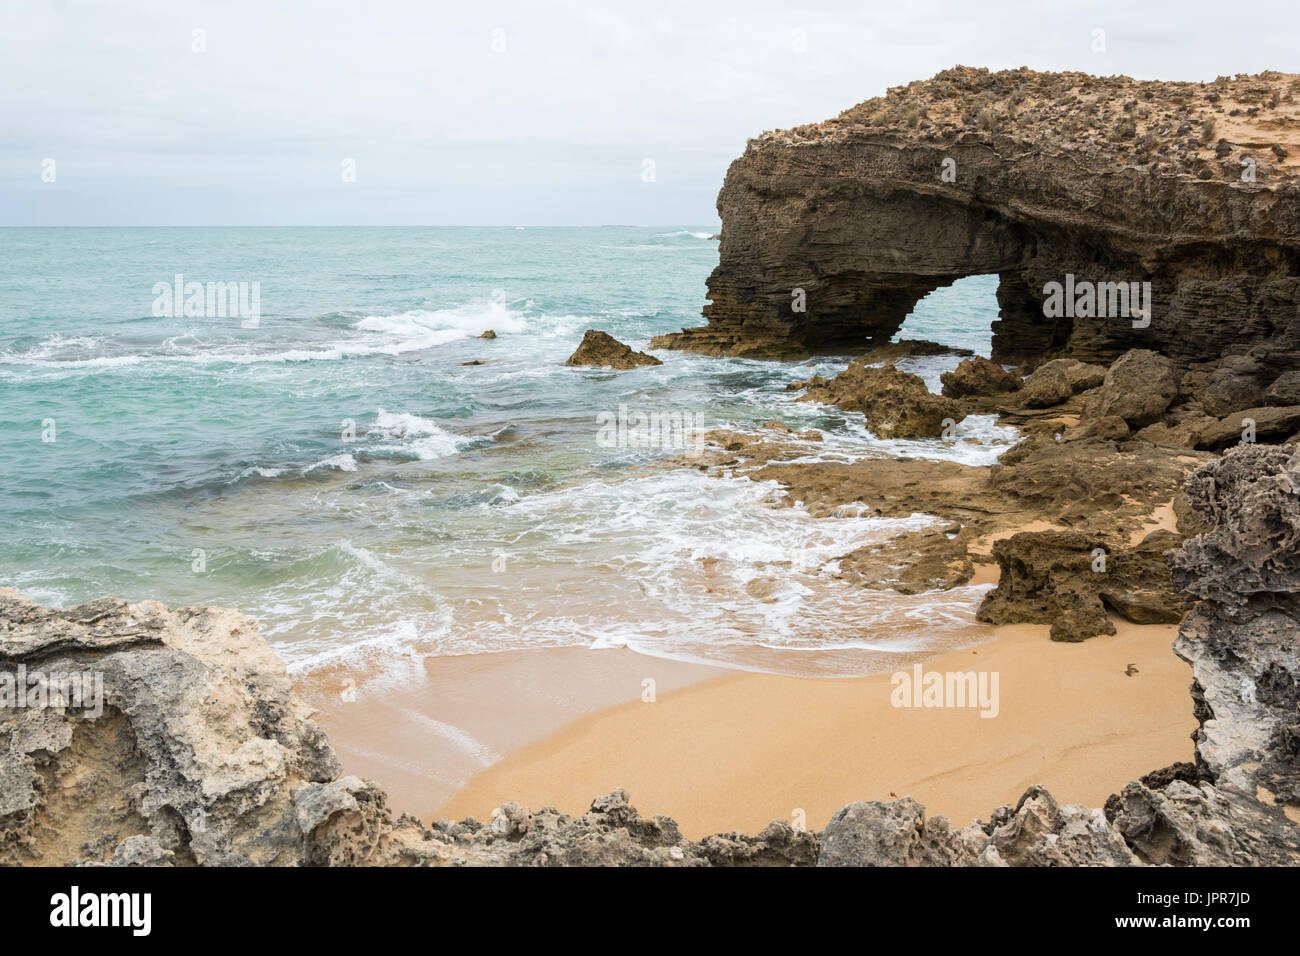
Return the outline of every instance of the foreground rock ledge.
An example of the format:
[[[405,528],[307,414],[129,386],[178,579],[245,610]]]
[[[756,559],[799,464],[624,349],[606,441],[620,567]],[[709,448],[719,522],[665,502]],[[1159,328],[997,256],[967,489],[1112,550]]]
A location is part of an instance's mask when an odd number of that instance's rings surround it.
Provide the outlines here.
[[[1198,720],[1196,763],[1163,768],[1127,785],[1102,808],[1063,806],[1039,786],[974,825],[957,830],[910,799],[856,803],[839,810],[821,833],[798,831],[776,821],[755,835],[717,834],[696,842],[685,840],[670,817],[640,815],[621,789],[597,799],[581,817],[505,804],[489,823],[441,821],[429,827],[409,815],[394,817],[381,790],[370,781],[340,774],[339,762],[252,620],[234,611],[103,599],[65,610],[47,610],[7,588],[0,592],[0,864],[218,865],[1084,865],[1199,864],[1300,864],[1300,617],[1300,494],[1300,460],[1293,447],[1245,446],[1201,467],[1188,481],[1188,497],[1208,529],[1170,557],[1178,583],[1197,601],[1174,647],[1193,667],[1192,701]],[[16,706],[13,689],[19,674],[101,673],[104,705],[98,714],[74,707]]]

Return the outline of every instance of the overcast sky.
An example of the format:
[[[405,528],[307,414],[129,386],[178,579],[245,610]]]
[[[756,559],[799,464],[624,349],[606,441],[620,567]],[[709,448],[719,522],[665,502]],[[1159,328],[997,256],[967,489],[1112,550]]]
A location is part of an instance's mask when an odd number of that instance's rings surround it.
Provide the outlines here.
[[[0,7],[0,225],[477,224],[716,224],[714,201],[727,166],[760,131],[823,119],[888,88],[960,63],[997,69],[1021,66],[1164,79],[1210,80],[1218,75],[1273,69],[1300,72],[1300,3],[1287,2],[951,2],[920,0],[792,5],[764,0],[642,0],[635,2],[332,0],[6,0]],[[344,160],[355,162],[355,182],[344,182]],[[1092,50],[1097,29],[1104,30],[1104,53]]]

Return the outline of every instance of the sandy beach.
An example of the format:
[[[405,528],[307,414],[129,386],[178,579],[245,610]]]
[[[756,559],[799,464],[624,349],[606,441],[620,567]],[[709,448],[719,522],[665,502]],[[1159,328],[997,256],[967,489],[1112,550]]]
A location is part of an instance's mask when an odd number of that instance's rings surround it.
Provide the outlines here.
[[[1031,784],[1045,784],[1062,801],[1099,806],[1111,792],[1150,770],[1194,756],[1189,735],[1196,725],[1187,694],[1191,670],[1169,650],[1176,626],[1139,626],[1116,620],[1117,633],[1076,644],[1051,643],[1045,626],[1019,625],[998,628],[991,643],[933,658],[923,670],[999,673],[999,713],[984,719],[976,709],[891,707],[891,675],[835,680],[733,674],[658,695],[653,704],[634,700],[578,719],[560,731],[509,754],[479,773],[445,805],[410,807],[424,816],[487,819],[504,800],[580,814],[595,795],[623,786],[641,811],[669,814],[693,838],[731,829],[757,830],[773,819],[790,820],[802,810],[809,829],[820,829],[834,812],[849,802],[911,796],[961,826],[1018,797]]]

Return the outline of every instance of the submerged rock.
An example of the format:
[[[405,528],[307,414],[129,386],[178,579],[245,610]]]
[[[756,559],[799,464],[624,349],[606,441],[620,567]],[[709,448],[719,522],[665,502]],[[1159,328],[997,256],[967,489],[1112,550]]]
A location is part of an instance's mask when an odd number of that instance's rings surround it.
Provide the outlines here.
[[[626,370],[646,366],[655,366],[663,364],[661,360],[645,353],[635,351],[606,333],[598,330],[587,330],[579,346],[566,362],[566,366],[602,366],[620,370]]]

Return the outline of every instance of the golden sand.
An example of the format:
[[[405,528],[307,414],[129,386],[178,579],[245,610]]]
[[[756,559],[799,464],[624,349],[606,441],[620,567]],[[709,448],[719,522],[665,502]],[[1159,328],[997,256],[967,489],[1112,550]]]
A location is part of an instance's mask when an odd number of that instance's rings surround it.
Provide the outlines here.
[[[961,826],[1018,797],[1030,784],[1046,784],[1059,800],[1097,806],[1130,779],[1194,755],[1189,735],[1196,725],[1188,692],[1190,669],[1169,650],[1177,628],[1171,625],[1136,626],[1116,619],[1117,634],[1074,644],[1051,643],[1045,626],[1016,625],[999,628],[992,643],[935,657],[924,670],[998,672],[1000,712],[986,719],[973,709],[892,707],[890,675],[838,680],[735,674],[660,695],[654,703],[631,702],[590,715],[482,770],[444,806],[418,808],[439,817],[486,819],[504,801],[581,813],[595,795],[623,786],[641,811],[672,815],[690,838],[732,829],[754,832],[773,819],[789,820],[802,810],[809,828],[820,828],[842,805],[859,800],[883,800],[909,795]]]

